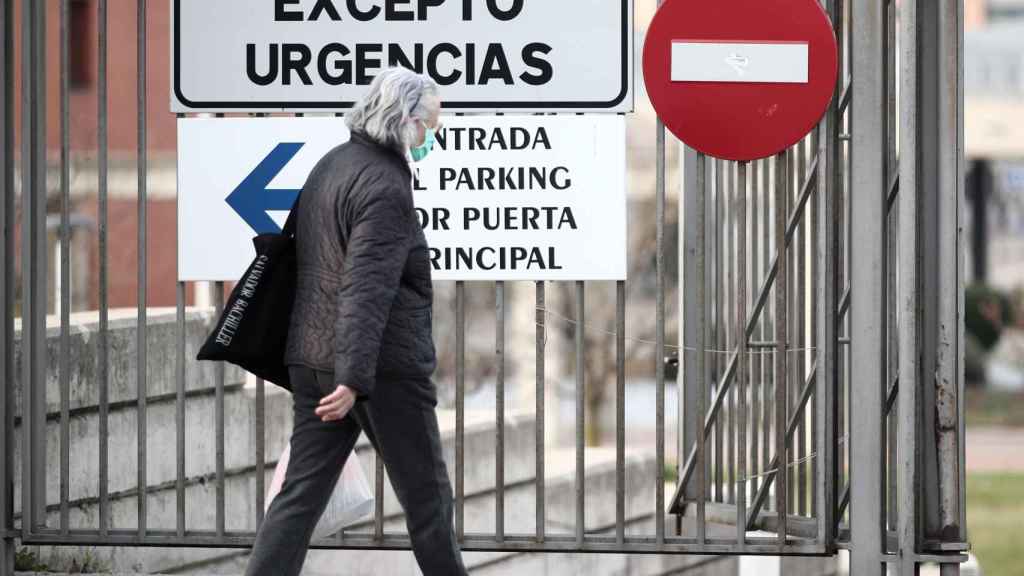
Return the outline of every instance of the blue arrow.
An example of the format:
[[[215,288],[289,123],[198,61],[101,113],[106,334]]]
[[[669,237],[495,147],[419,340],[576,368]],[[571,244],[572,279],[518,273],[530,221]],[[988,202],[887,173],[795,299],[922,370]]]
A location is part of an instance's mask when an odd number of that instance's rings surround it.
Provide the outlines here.
[[[226,201],[257,234],[272,233],[280,233],[281,229],[266,211],[290,211],[301,190],[273,190],[267,188],[270,183],[297,153],[303,147],[304,143],[279,143],[228,196]]]

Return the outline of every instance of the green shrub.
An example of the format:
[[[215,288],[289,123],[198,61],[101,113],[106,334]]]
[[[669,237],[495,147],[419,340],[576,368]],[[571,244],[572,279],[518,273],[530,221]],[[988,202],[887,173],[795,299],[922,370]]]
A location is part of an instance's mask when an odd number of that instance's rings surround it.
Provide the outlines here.
[[[15,560],[15,571],[40,572],[44,572],[49,571],[49,567],[44,563],[41,562],[34,550],[28,547],[21,547],[16,551]]]
[[[967,287],[964,294],[965,318],[965,330],[967,334],[975,338],[983,352],[991,351],[998,342],[1005,327],[1014,323],[1014,312],[1012,302],[1008,296],[988,286],[975,284]]]

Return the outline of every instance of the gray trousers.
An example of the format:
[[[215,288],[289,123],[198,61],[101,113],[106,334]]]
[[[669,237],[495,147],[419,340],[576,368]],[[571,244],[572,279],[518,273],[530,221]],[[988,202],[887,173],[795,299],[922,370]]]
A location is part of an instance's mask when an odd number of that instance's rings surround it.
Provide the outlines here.
[[[383,461],[397,497],[405,512],[414,555],[424,576],[461,576],[466,574],[453,529],[452,490],[444,461],[435,411],[436,390],[432,381],[377,381],[372,399],[360,399],[348,416],[341,421],[323,422],[314,412],[319,400],[334,389],[332,374],[301,366],[289,366],[293,395],[294,426],[290,442],[290,459],[281,490],[272,501],[258,532],[245,574],[249,576],[298,575],[304,562],[314,526],[322,514],[340,475],[344,460],[350,455],[361,432],[365,432]]]

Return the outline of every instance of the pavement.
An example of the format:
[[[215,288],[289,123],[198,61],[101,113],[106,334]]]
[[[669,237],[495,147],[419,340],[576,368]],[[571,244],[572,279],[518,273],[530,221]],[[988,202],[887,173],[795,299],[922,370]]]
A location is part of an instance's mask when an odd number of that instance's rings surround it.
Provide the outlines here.
[[[997,472],[1001,471],[1024,472],[1024,428],[988,427],[969,427],[966,432],[966,464],[968,472]]]

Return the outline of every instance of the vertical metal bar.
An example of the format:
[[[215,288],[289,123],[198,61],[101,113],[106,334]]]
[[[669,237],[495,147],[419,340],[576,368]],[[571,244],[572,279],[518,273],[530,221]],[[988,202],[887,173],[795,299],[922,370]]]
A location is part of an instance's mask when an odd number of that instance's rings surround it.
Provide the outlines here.
[[[22,154],[23,206],[22,264],[23,288],[22,296],[23,390],[23,455],[22,513],[23,534],[28,535],[39,525],[45,525],[45,356],[46,275],[48,264],[46,249],[46,233],[45,50],[45,4],[32,3],[24,6],[23,47],[23,150]]]
[[[585,378],[585,282],[575,282],[576,302],[575,344],[576,370],[576,403],[575,434],[576,438],[575,453],[576,460],[575,481],[576,541],[579,546],[583,544],[585,532],[585,408],[586,399]]]
[[[759,350],[751,359],[751,377],[748,388],[751,401],[750,438],[750,469],[752,477],[749,483],[749,499],[753,499],[759,483],[756,475],[759,471],[759,417],[761,409],[761,395],[764,391],[762,369],[763,350]],[[756,161],[749,164],[750,172],[751,203],[750,210],[750,260],[751,286],[759,286],[761,279],[759,251],[759,215],[760,192],[759,187],[759,170],[760,162]],[[753,335],[760,341],[764,341],[764,309],[762,315]]]
[[[856,79],[853,86],[852,113],[851,189],[857,191],[852,196],[851,228],[857,230],[857,241],[851,247],[851,268],[854,272],[851,283],[851,362],[858,374],[858,386],[851,386],[851,404],[857,407],[850,412],[851,494],[851,574],[881,574],[885,570],[882,562],[884,519],[882,496],[884,477],[882,431],[885,376],[884,307],[880,304],[884,298],[885,249],[883,238],[886,193],[884,121],[885,99],[884,55],[885,11],[882,2],[858,2],[852,4],[852,76]]]
[[[0,538],[0,575],[12,576],[15,568],[14,513],[13,507],[14,435],[14,368],[13,364],[14,288],[14,158],[15,154],[14,143],[14,39],[13,0],[3,0],[0,4],[0,93],[0,187],[2,194],[0,205],[0,251],[3,256],[3,269],[0,279],[0,370],[0,453],[0,522],[0,530],[5,532]]]
[[[737,228],[736,249],[737,257],[736,308],[736,335],[737,355],[736,388],[738,429],[736,438],[737,444],[737,465],[733,475],[737,508],[736,512],[737,544],[740,550],[745,549],[746,539],[746,522],[747,506],[746,479],[748,475],[747,460],[747,426],[746,397],[748,389],[749,359],[747,353],[747,162],[739,162],[737,168],[736,204],[737,210],[736,218]]]
[[[383,539],[384,529],[383,525],[384,519],[384,485],[385,467],[381,456],[376,450],[373,452],[374,472],[374,511],[373,528],[374,538],[378,543]]]
[[[183,538],[186,530],[185,485],[186,447],[185,413],[186,339],[186,283],[178,281],[176,289],[176,333],[177,337],[176,354],[176,421],[175,425],[176,433],[176,478],[175,482],[176,502],[176,528],[178,537]]]
[[[536,286],[536,309],[535,313],[536,325],[536,361],[535,420],[536,424],[535,435],[535,450],[536,464],[535,468],[536,532],[536,539],[538,543],[543,543],[545,539],[545,492],[546,488],[545,477],[545,369],[546,341],[546,302],[545,285],[543,281],[537,281]]]
[[[656,299],[655,362],[656,397],[656,463],[655,510],[655,531],[657,544],[663,544],[665,535],[665,505],[664,501],[665,469],[665,375],[664,371],[665,347],[665,252],[664,247],[665,225],[665,155],[666,137],[664,125],[658,120],[656,128]]]
[[[616,285],[617,296],[616,301],[616,541],[619,546],[624,545],[625,531],[625,379],[625,364],[626,360],[625,339],[625,312],[626,300],[625,281],[618,281]]]
[[[257,531],[265,519],[266,497],[266,488],[265,484],[266,474],[266,388],[264,379],[256,377],[256,392],[255,421],[254,425],[255,435],[254,443],[255,447],[255,462],[257,470],[255,479],[256,483],[256,525]],[[343,528],[337,532],[337,538],[339,543],[343,542],[346,530]],[[266,115],[261,113],[257,113],[252,116],[260,119]],[[342,116],[336,113],[335,117]],[[354,449],[352,455],[355,455]]]
[[[265,381],[261,378],[256,378],[256,397],[254,429],[255,433],[255,458],[256,472],[255,476],[256,506],[256,527],[258,528],[264,519],[265,497],[266,492],[265,485],[265,470],[266,466],[265,443]]]
[[[59,360],[60,390],[60,527],[62,534],[69,533],[70,450],[70,306],[70,239],[71,235],[70,220],[70,76],[69,70],[70,56],[70,0],[62,0],[60,4],[60,106],[61,128],[60,189],[61,196],[60,257],[60,355]]]
[[[939,264],[932,269],[937,273],[936,328],[932,333],[936,336],[936,431],[939,491],[939,522],[936,533],[952,535],[948,539],[958,538],[964,529],[961,519],[964,513],[959,504],[967,487],[961,484],[964,447],[959,440],[959,407],[965,400],[958,392],[963,372],[959,357],[960,352],[959,327],[962,321],[958,314],[963,292],[958,260],[960,253],[959,203],[963,190],[963,150],[960,145],[959,128],[963,115],[963,106],[960,99],[960,80],[962,23],[959,18],[960,7],[950,0],[944,0],[943,9],[934,12],[939,46],[932,69],[939,87],[932,125],[937,131],[934,174],[940,180],[932,189],[940,196],[937,204],[939,217],[931,223],[937,230],[933,245]]]
[[[384,530],[383,526],[384,514],[384,483],[385,469],[381,455],[375,451],[374,454],[374,492],[375,496],[374,531],[374,537],[379,543],[383,538]]]
[[[682,312],[680,331],[683,344],[679,352],[678,399],[681,418],[677,459],[678,477],[682,477],[684,463],[695,446],[698,428],[703,421],[697,409],[697,387],[707,379],[695,369],[697,352],[693,349],[698,339],[696,316],[698,308],[705,305],[703,298],[705,294],[703,285],[698,283],[697,264],[702,255],[698,254],[697,219],[704,214],[698,214],[699,197],[703,192],[698,186],[698,182],[705,182],[698,172],[698,151],[682,144],[682,182],[681,238],[680,252],[683,268],[679,278],[679,308]],[[697,487],[691,480],[684,487],[684,502],[696,501]]]
[[[455,442],[456,446],[455,480],[456,484],[456,506],[455,521],[457,538],[460,542],[464,540],[465,462],[465,440],[464,436],[465,424],[465,283],[459,280],[456,284],[456,434]]]
[[[98,111],[98,178],[99,224],[98,228],[99,244],[99,311],[98,368],[100,421],[99,426],[99,486],[100,496],[99,527],[101,536],[106,537],[109,529],[109,458],[108,449],[109,425],[109,310],[108,193],[109,148],[108,143],[109,124],[108,111],[108,13],[107,0],[98,0],[98,85],[97,89]]]
[[[504,539],[504,529],[505,447],[504,443],[505,413],[505,291],[505,283],[499,280],[496,284],[496,354],[497,368],[495,392],[496,396],[495,405],[495,442],[495,520],[496,524],[495,533],[496,540],[501,543]]]
[[[707,330],[706,321],[707,311],[706,284],[707,258],[706,248],[707,232],[706,228],[707,206],[707,183],[706,158],[704,154],[697,154],[696,160],[695,229],[695,264],[696,306],[694,312],[694,331],[696,338],[693,345],[694,369],[696,376],[696,413],[699,419],[696,424],[697,526],[697,541],[700,546],[706,544],[706,503],[708,494],[706,456],[706,429],[704,424],[707,386],[706,381],[706,340]]]
[[[774,418],[773,400],[774,396],[773,386],[774,380],[773,356],[767,353],[760,354],[763,380],[762,385],[763,404],[761,413],[762,425],[762,448],[760,468],[763,474],[768,470],[773,446],[771,431]],[[773,188],[771,159],[763,159],[762,164],[762,215],[764,240],[760,257],[762,271],[766,276],[770,267],[771,257],[775,250],[772,244],[773,235],[772,228],[772,200],[775,196]],[[766,304],[762,312],[761,333],[762,340],[770,335],[774,335],[772,306]],[[767,500],[764,506],[766,510],[770,509],[771,501]]]
[[[850,157],[852,148],[849,138],[843,142],[841,151],[842,157],[838,208],[841,227],[840,233],[841,257],[842,262],[838,270],[841,280],[840,285],[848,294],[851,287],[851,224],[852,202],[851,192],[852,180],[852,169]],[[851,461],[850,424],[851,374],[851,347],[847,345],[842,347],[840,374],[839,409],[837,413],[840,435],[848,441],[840,445],[839,452],[843,455],[837,463],[841,480],[837,486],[849,486],[849,472]],[[846,51],[840,53],[840,62],[844,65],[843,69],[852,71],[852,37],[849,32],[852,26],[851,5],[850,0],[839,0],[841,4],[836,15],[842,22],[837,24],[837,29],[842,31]],[[849,135],[851,129],[852,107],[848,106],[845,115],[841,118],[839,130]],[[848,307],[839,331],[848,341],[851,331],[851,315]],[[853,98],[852,79],[848,90]],[[849,514],[845,517],[849,522]]]
[[[795,394],[799,395],[806,373],[806,350],[807,346],[806,315],[806,284],[807,236],[808,228],[806,220],[808,216],[805,210],[805,216],[798,225],[795,240],[796,274],[797,278],[795,294],[796,309],[795,314],[795,321],[797,328],[794,378]],[[807,451],[806,410],[800,410],[796,439],[797,450],[795,456],[799,463],[795,468],[797,492],[796,512],[803,517],[807,512],[807,464],[806,459]],[[798,186],[796,192],[799,196],[799,191],[808,178],[807,172],[806,149],[807,139],[797,145],[797,160]]]
[[[33,460],[33,489],[34,513],[38,527],[47,527],[46,504],[47,500],[46,483],[47,448],[46,413],[47,370],[48,360],[46,341],[46,317],[48,313],[48,288],[49,257],[47,233],[47,77],[47,3],[37,3],[36,28],[33,38],[36,63],[34,69],[36,92],[34,102],[36,123],[33,127],[34,183],[36,187],[32,193],[38,203],[34,215],[32,243],[35,256],[32,273],[37,296],[33,301],[33,374],[33,448],[37,455]]]
[[[215,364],[215,436],[216,498],[215,530],[218,537],[223,537],[225,530],[225,507],[226,503],[225,484],[225,428],[224,399],[225,365],[222,361]],[[213,286],[214,317],[219,318],[224,310],[225,300],[223,282],[215,282]]]
[[[815,339],[817,370],[814,402],[815,458],[815,484],[817,488],[814,506],[818,540],[831,551],[835,547],[837,466],[839,448],[836,444],[838,422],[836,404],[839,365],[837,351],[840,320],[837,314],[839,295],[838,272],[840,260],[839,231],[841,225],[836,198],[841,191],[839,181],[840,145],[839,136],[841,117],[834,99],[818,127],[818,166],[815,217],[815,230],[812,234],[816,248],[814,258],[815,313],[816,323],[813,331]],[[837,0],[826,0],[826,7],[833,20],[833,25],[837,27]],[[844,82],[840,73],[836,93],[841,93]],[[837,36],[842,32],[837,28]]]
[[[922,346],[920,308],[922,275],[919,262],[922,256],[918,211],[920,191],[923,178],[919,157],[920,133],[918,110],[921,89],[916,74],[903,74],[901,80],[900,146],[903,152],[899,163],[901,191],[898,198],[900,218],[899,237],[899,289],[900,316],[899,355],[900,385],[898,391],[899,472],[901,485],[898,494],[898,548],[906,553],[900,561],[898,574],[913,576],[917,574],[916,549],[919,531],[919,516],[918,501],[921,493],[919,471],[920,450],[917,423],[920,402],[921,370],[919,355]],[[900,7],[902,46],[900,57],[901,70],[919,71],[919,42],[918,37],[920,5],[915,1],[903,1]]]
[[[659,545],[664,543],[665,513],[664,493],[665,475],[665,375],[664,371],[665,353],[665,263],[664,252],[666,163],[666,133],[664,124],[659,117],[656,121],[656,191],[656,322],[655,367],[656,393],[656,475],[655,498],[655,521],[656,541]],[[661,5],[664,0],[657,0],[657,6]]]
[[[956,217],[957,235],[956,280],[958,293],[963,294],[965,280],[963,247],[964,213],[962,203],[966,186],[964,127],[964,7],[963,3],[956,3],[956,12],[955,37],[957,45],[955,51],[957,60],[956,69],[957,76],[956,101],[960,109],[956,115],[956,156],[957,174],[956,185],[958,189],[956,196],[957,204]],[[966,416],[965,412],[966,396],[964,368],[965,364],[965,303],[963,298],[958,298],[956,333],[958,345],[956,354],[958,382],[958,449],[960,533],[959,537],[961,541],[967,541],[966,466]]]
[[[901,109],[902,127],[900,198],[901,269],[912,281],[900,277],[901,326],[899,412],[901,475],[905,494],[901,494],[899,549],[904,558],[922,549],[922,540],[957,541],[963,534],[963,463],[960,347],[962,295],[959,204],[963,186],[961,42],[961,8],[948,1],[932,11],[921,2],[903,6],[904,44],[912,47],[904,53],[903,70],[915,70],[917,78],[903,77]],[[912,574],[916,567],[907,559],[901,565],[901,574]],[[942,574],[957,573],[957,566],[943,566]],[[912,498],[917,499],[916,506],[901,506]]]
[[[138,512],[138,536],[143,539],[146,533],[147,441],[147,293],[147,271],[148,267],[147,240],[147,168],[147,90],[146,10],[147,0],[137,0],[137,174],[138,182],[138,291],[137,342],[137,409],[138,479],[137,484]]]
[[[723,176],[725,162],[717,159],[714,163],[715,171],[715,240],[716,244],[715,255],[715,351],[721,351],[726,349],[725,315],[724,260],[725,248],[724,244],[725,228],[725,210]],[[720,411],[715,420],[713,468],[715,492],[715,501],[724,503],[723,492],[723,419]],[[726,359],[724,354],[715,353],[715,372],[716,396],[717,386],[721,385]]]
[[[808,345],[808,356],[814,365],[817,361],[818,346],[817,331],[818,322],[817,303],[819,301],[817,271],[819,215],[817,200],[822,193],[816,185],[814,196],[807,206],[809,221],[808,288],[809,300],[808,304],[809,324],[807,333]],[[822,380],[818,380],[808,404],[810,419],[808,433],[810,437],[808,448],[815,457],[810,457],[808,478],[810,483],[809,506],[810,518],[816,518],[818,509],[816,501],[819,488],[817,480],[818,459],[816,449],[819,414],[816,408],[816,401]],[[811,134],[810,149],[817,156],[817,162],[822,162],[818,150],[818,132],[814,130]],[[816,171],[807,175],[808,179],[819,177]]]
[[[726,256],[725,308],[725,346],[721,349],[728,350],[735,346],[740,335],[732,329],[734,311],[737,307],[736,296],[736,229],[739,225],[736,218],[734,169],[736,164],[728,161],[725,165],[725,184],[724,193],[727,216],[722,220],[725,228]],[[736,387],[731,385],[727,391],[727,404],[723,412],[725,419],[725,463],[727,467],[725,489],[728,503],[735,503],[736,480],[737,474],[735,453],[736,441]]]
[[[885,182],[890,183],[898,172],[897,143],[897,64],[897,7],[895,1],[887,0],[886,7],[885,61],[886,93],[885,125],[886,131],[886,155]],[[886,278],[886,323],[885,330],[887,346],[886,371],[885,381],[887,385],[895,380],[898,373],[898,351],[897,296],[898,228],[898,211],[895,203],[888,203],[886,211],[886,256],[888,264]],[[898,459],[898,431],[897,427],[898,411],[889,407],[885,416],[886,465],[887,485],[885,490],[886,522],[886,532],[898,531],[898,511],[897,494],[899,474]]]
[[[790,287],[787,292],[786,306],[789,336],[790,340],[787,344],[787,370],[785,383],[786,393],[786,406],[787,422],[792,412],[800,384],[797,374],[797,356],[792,352],[799,347],[799,337],[796,306],[797,270],[796,260],[799,231],[799,225],[794,230],[791,248],[785,252],[789,277],[787,281]],[[790,214],[794,213],[795,198],[801,177],[796,165],[795,149],[786,150],[786,169],[789,175],[785,190],[785,210],[787,222]],[[796,513],[796,481],[795,468],[787,465],[783,469],[787,476],[787,500],[792,511]],[[787,445],[791,453],[795,453],[795,437],[787,439]]]
[[[719,349],[719,331],[718,310],[719,290],[718,258],[720,250],[718,232],[719,215],[717,194],[718,188],[717,184],[718,160],[712,157],[705,157],[705,223],[707,235],[705,242],[707,253],[705,286],[706,290],[706,312],[707,330],[706,345],[709,351],[705,353],[706,368],[704,373],[706,394],[709,398],[713,398],[717,388],[717,380],[719,372],[719,355],[712,351]],[[715,440],[716,430],[713,426],[706,436],[708,441],[705,462],[709,488],[707,494],[708,502],[716,501],[717,495],[715,487],[716,471]],[[706,413],[700,419],[706,418]]]
[[[774,428],[775,450],[778,471],[775,475],[776,511],[778,515],[778,541],[780,548],[786,545],[787,519],[788,509],[787,505],[788,461],[786,433],[787,334],[786,304],[787,300],[787,259],[785,255],[785,225],[786,217],[784,196],[788,194],[788,166],[786,153],[782,152],[775,157],[775,171],[776,179],[774,209],[774,235],[776,248],[782,251],[778,260],[778,271],[775,282],[774,324],[776,341],[774,391]]]

